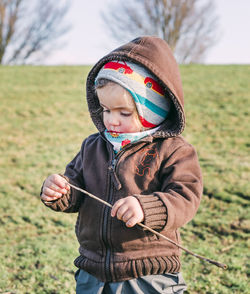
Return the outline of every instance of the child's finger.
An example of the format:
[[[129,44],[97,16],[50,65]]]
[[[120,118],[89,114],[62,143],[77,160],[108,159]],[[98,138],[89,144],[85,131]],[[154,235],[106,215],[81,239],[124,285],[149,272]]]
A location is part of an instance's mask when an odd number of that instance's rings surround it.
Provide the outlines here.
[[[129,219],[133,217],[133,212],[131,210],[127,210],[122,216],[122,221],[126,223]]]
[[[117,215],[117,212],[120,207],[121,207],[124,202],[124,199],[121,199],[116,202],[115,203],[112,208],[111,212],[111,216],[114,217]]]
[[[63,193],[61,194],[66,194],[68,191],[68,189],[64,188],[62,188],[54,183],[55,182],[49,182],[47,186],[47,187],[56,192]]]
[[[67,181],[64,178],[57,174],[52,174],[54,175],[49,176],[47,180],[46,185],[50,187],[52,189],[56,191],[59,191],[64,194],[68,192],[70,189],[70,188]],[[67,190],[62,190],[62,189],[66,189]]]
[[[46,196],[45,194],[42,194],[41,197],[42,200],[47,201],[51,201],[56,200],[59,198],[57,197]]]
[[[46,186],[46,187],[43,188],[43,194],[46,196],[51,197],[55,197],[60,198],[62,195],[62,193],[56,191],[51,189],[50,188]]]
[[[53,183],[60,187],[61,188],[66,188],[68,186],[67,183],[66,178],[65,180],[62,176],[58,175],[54,175],[53,179]]]
[[[128,207],[125,205],[121,205],[117,211],[116,215],[119,220],[123,220],[124,216],[124,214],[126,214],[128,210]]]
[[[136,217],[132,217],[126,222],[126,226],[128,227],[132,227],[134,226],[138,223],[138,219]]]

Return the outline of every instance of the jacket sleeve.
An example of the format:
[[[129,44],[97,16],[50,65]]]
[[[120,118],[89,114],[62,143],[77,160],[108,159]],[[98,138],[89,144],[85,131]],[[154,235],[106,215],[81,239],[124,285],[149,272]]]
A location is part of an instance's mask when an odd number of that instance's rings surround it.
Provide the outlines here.
[[[144,224],[156,230],[174,230],[182,226],[191,220],[194,216],[198,208],[202,194],[202,178],[201,171],[198,160],[197,153],[191,144],[185,144],[173,151],[172,154],[162,161],[162,165],[160,169],[159,178],[161,185],[161,191],[157,191],[150,195],[135,195],[139,201],[144,211]]]
[[[46,201],[42,200],[42,201],[45,205],[53,210],[57,211],[68,212],[78,212],[79,208],[81,204],[84,199],[84,194],[81,192],[77,190],[70,188],[70,189],[67,194],[65,194],[60,198],[56,200],[52,201]],[[66,169],[64,175],[61,175],[70,183],[71,183],[76,186],[84,189],[83,172],[83,165],[82,154],[83,150],[81,148],[81,150],[75,157],[66,167]]]

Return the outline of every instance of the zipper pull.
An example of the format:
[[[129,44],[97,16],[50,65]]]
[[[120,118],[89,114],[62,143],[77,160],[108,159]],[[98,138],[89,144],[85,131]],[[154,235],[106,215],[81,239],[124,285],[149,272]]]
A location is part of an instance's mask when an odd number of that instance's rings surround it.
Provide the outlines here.
[[[117,159],[115,158],[114,158],[111,163],[111,168],[114,172],[115,170],[115,168],[117,163]]]
[[[110,165],[109,168],[108,168],[111,174],[111,178],[113,182],[116,189],[116,190],[120,190],[122,186],[120,181],[115,171],[115,168],[117,163],[117,159],[113,159],[111,163],[111,167]]]

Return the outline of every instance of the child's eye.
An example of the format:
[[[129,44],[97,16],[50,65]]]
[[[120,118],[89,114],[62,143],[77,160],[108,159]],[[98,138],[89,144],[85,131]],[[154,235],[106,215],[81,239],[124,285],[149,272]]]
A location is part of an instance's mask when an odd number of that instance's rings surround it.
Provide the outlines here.
[[[131,116],[133,114],[129,112],[121,112],[121,115],[127,117]]]
[[[103,108],[102,112],[105,113],[103,112],[107,113],[110,113],[110,110],[109,109],[105,109]]]

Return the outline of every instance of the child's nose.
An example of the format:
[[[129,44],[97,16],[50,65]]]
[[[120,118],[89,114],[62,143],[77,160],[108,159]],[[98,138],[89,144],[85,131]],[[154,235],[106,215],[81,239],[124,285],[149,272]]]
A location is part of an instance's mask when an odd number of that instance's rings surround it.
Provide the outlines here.
[[[109,120],[110,125],[116,126],[119,125],[119,119],[117,115],[110,115]]]

